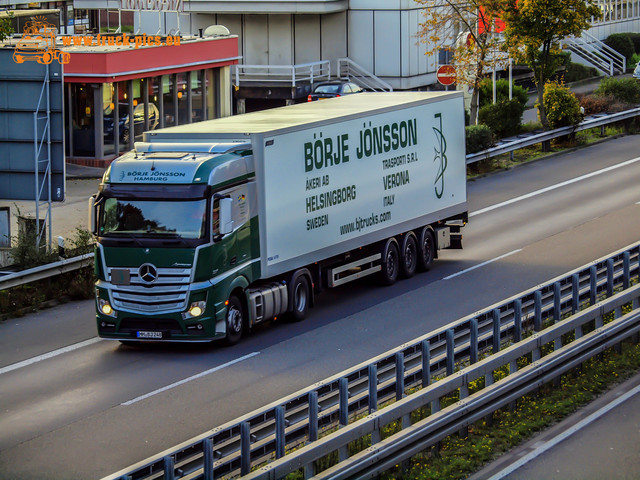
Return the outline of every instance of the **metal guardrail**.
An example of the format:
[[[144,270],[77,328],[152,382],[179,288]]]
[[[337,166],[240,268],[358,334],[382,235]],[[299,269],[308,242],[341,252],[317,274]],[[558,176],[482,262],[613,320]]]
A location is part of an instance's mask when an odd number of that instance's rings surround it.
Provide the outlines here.
[[[331,74],[330,61],[324,61],[290,65],[251,65],[239,64],[234,66],[234,77],[236,86],[241,86],[242,84],[269,83],[278,84],[295,87],[298,83],[306,83],[313,84],[314,82],[328,80],[331,78]]]
[[[630,288],[631,283],[638,281],[640,272],[640,244],[636,244],[460,320],[314,385],[105,478],[102,480],[162,478],[166,479],[195,478],[209,479],[241,475],[249,478],[276,479],[298,469],[305,469],[305,478],[315,474],[322,478],[347,478],[374,464],[377,472],[399,459],[458,430],[552,378],[591,355],[639,330],[638,315],[621,317],[621,306],[632,298],[634,309],[639,307],[640,287]],[[341,462],[328,472],[314,472],[314,461],[336,450]],[[348,457],[347,443],[370,434],[372,446],[359,454]],[[380,428],[399,418],[404,428],[392,438],[381,441]],[[461,391],[461,404],[439,411],[439,399],[456,390]],[[411,426],[408,413],[424,405],[431,406],[431,416]],[[513,365],[507,382],[493,383],[492,371],[503,365]],[[468,397],[470,381],[485,375],[486,386],[482,392]],[[533,366],[516,372],[515,359],[533,351]],[[614,311],[617,320],[604,330],[602,318],[609,310]],[[553,341],[555,352],[542,358],[541,346]],[[563,336],[572,331],[578,340],[562,348]],[[458,373],[454,370],[461,364],[472,365]],[[443,380],[432,382],[435,375],[447,375]],[[490,352],[494,354],[481,361],[479,355]],[[615,290],[623,290],[622,296],[613,297]],[[611,298],[607,303],[597,303],[602,297]],[[396,403],[379,411],[380,407],[390,402]],[[534,334],[523,341],[528,331]]]
[[[556,138],[568,135],[572,133],[602,126],[619,121],[635,117],[640,115],[640,107],[636,108],[617,113],[592,115],[576,126],[568,126],[553,130],[538,133],[524,134],[504,139],[491,148],[475,153],[466,155],[466,165],[529,146]]]
[[[83,255],[36,267],[18,272],[8,274],[0,277],[0,291],[9,288],[22,285],[76,270],[93,264],[94,253],[89,253]]]

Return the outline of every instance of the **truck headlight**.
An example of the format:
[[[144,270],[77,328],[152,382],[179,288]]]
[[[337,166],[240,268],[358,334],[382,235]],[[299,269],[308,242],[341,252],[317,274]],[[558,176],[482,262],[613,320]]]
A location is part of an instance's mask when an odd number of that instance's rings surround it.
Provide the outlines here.
[[[108,300],[107,300],[100,298],[98,300],[98,308],[100,312],[101,313],[107,316],[115,318],[117,316],[117,312],[113,309]]]
[[[206,301],[199,301],[195,302],[192,302],[188,310],[182,314],[184,320],[189,319],[201,316],[204,312],[206,307]]]

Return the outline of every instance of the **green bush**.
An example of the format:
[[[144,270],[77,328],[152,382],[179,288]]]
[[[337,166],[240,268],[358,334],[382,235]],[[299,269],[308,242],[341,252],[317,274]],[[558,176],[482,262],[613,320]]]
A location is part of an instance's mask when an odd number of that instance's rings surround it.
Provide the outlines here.
[[[605,97],[608,96],[615,98],[617,101],[630,104],[636,104],[640,103],[640,82],[633,78],[618,78],[608,77],[603,79],[598,87],[594,92],[596,95]]]
[[[493,83],[491,79],[487,78],[480,83],[479,96],[479,108],[492,103],[493,97]],[[509,99],[509,82],[505,79],[500,79],[496,81],[496,98],[497,102],[505,101]],[[512,88],[512,98],[518,100],[524,107],[529,99],[527,91],[525,88],[514,84]]]
[[[501,101],[495,104],[489,104],[480,108],[479,113],[479,123],[487,125],[496,136],[500,138],[508,136],[514,135],[520,132],[520,128],[524,106],[519,100],[515,99]]]
[[[569,63],[566,67],[564,75],[564,81],[567,83],[573,82],[589,78],[597,77],[598,75],[597,69],[593,67],[589,67],[578,63],[569,62]]]
[[[492,144],[492,133],[490,128],[485,125],[473,125],[465,127],[466,145],[466,150],[467,154],[475,153],[489,148]]]
[[[543,102],[549,126],[553,129],[559,128],[565,126],[576,125],[581,121],[583,117],[580,110],[580,105],[576,97],[564,84],[552,81],[545,84],[543,95]]]
[[[634,44],[628,34],[624,33],[617,33],[611,35],[604,40],[604,43],[621,54],[629,60],[635,52]]]
[[[634,52],[639,53],[640,53],[640,33],[639,33],[631,32],[633,33],[628,33],[629,38],[631,39],[634,46]]]

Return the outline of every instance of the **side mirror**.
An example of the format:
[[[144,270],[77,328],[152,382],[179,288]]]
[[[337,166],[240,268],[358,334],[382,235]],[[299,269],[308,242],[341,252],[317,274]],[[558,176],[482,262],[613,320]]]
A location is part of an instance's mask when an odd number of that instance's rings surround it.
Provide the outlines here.
[[[223,235],[231,233],[233,230],[232,209],[232,205],[233,201],[231,198],[221,198],[219,201],[219,232]]]
[[[96,206],[95,202],[97,197],[97,193],[88,198],[88,226],[89,230],[93,235],[97,235],[97,225],[96,218],[97,220],[96,210]]]

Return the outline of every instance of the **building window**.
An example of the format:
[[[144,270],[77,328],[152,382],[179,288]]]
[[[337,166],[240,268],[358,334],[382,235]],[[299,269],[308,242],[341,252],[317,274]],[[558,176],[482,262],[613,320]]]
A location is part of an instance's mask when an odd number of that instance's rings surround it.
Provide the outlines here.
[[[72,112],[71,111],[72,121],[73,155],[95,157],[95,151],[94,96],[94,89],[91,85],[83,83],[71,84]]]
[[[180,125],[190,123],[191,112],[190,112],[188,107],[189,87],[187,80],[187,72],[181,72],[176,75],[177,81],[176,88],[177,86],[178,110],[178,124]]]
[[[103,86],[103,121],[104,155],[115,154],[115,140],[114,136],[115,124],[114,122],[115,118],[115,103],[116,101],[114,93],[114,83],[105,83]]]
[[[191,72],[191,83],[192,105],[192,122],[198,122],[204,119],[203,111],[204,113],[202,82],[204,71],[199,70]]]
[[[176,125],[176,112],[174,102],[174,90],[175,86],[174,81],[175,75],[162,75],[162,94],[164,118],[164,126],[167,127]]]

